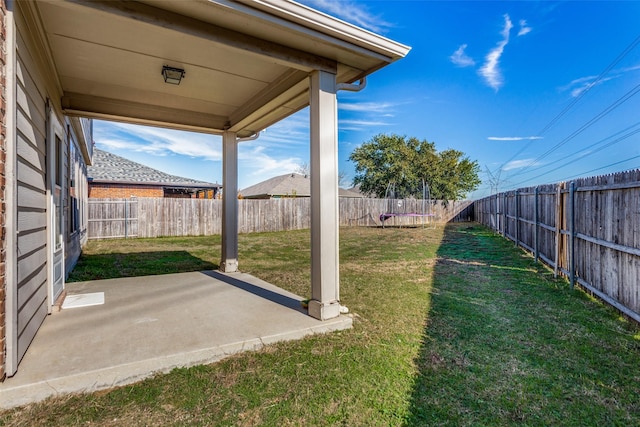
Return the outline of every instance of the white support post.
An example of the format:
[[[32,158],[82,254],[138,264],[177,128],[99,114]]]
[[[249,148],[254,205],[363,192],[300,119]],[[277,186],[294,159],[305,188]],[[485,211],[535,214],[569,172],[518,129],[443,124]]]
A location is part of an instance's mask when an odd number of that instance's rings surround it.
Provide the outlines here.
[[[238,154],[236,133],[227,131],[223,135],[223,187],[222,210],[222,244],[220,270],[223,272],[230,273],[238,271],[238,204],[237,199],[238,187],[237,183],[238,171]]]
[[[5,19],[5,26],[6,40],[4,46],[6,50],[5,64],[5,120],[6,134],[4,143],[5,155],[5,230],[5,283],[0,283],[5,289],[5,298],[4,305],[5,309],[4,324],[0,322],[0,334],[5,332],[5,360],[4,370],[6,375],[12,377],[17,371],[19,361],[18,354],[18,288],[17,255],[17,186],[16,179],[17,173],[16,142],[17,138],[16,65],[16,34],[17,30],[14,17],[15,2],[6,2],[7,7]]]
[[[314,71],[310,77],[310,131],[311,191],[311,280],[312,292],[309,304],[309,313],[312,317],[322,320],[338,317],[340,313],[339,292],[339,219],[338,212],[337,117],[336,75],[323,71]]]

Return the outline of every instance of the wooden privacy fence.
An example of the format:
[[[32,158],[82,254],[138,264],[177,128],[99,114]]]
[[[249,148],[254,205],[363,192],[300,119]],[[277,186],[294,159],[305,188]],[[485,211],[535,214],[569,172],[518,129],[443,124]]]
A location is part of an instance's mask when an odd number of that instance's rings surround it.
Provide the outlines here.
[[[475,220],[494,229],[532,253],[536,260],[540,259],[553,268],[556,274],[561,273],[568,277],[572,286],[577,283],[640,323],[640,170],[636,170],[609,175],[581,179],[567,183],[560,183],[520,189],[491,196],[474,202]]]
[[[133,198],[129,199],[89,199],[89,239],[134,237],[189,236],[221,234],[222,221],[222,201],[213,199]],[[281,231],[310,228],[310,198],[305,198],[256,199],[238,199],[238,229],[240,233]],[[395,226],[417,226],[454,221],[469,221],[473,219],[473,201],[451,201],[445,205],[440,202],[431,202],[428,207],[421,206],[421,201],[411,200],[401,200],[402,208],[407,212],[428,212],[433,216],[417,217],[396,217],[385,221],[386,225]],[[340,226],[381,226],[380,214],[387,213],[391,206],[397,206],[399,200],[343,198],[339,200]]]
[[[125,238],[138,236],[138,199],[133,198],[129,199],[88,199],[88,233],[89,239],[97,237],[93,236],[107,236],[111,238]]]

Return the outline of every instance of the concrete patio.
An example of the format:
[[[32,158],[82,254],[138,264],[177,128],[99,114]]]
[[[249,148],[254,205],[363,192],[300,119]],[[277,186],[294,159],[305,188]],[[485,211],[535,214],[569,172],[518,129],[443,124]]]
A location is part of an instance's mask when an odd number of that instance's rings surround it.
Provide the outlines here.
[[[47,317],[21,363],[17,374],[0,384],[0,407],[8,408],[42,400],[50,396],[67,393],[86,392],[132,383],[159,372],[167,372],[174,368],[210,363],[239,352],[258,349],[269,343],[302,338],[307,335],[351,328],[352,318],[344,315],[327,321],[320,321],[309,316],[300,303],[302,298],[247,274],[206,271],[198,272],[72,283],[66,285],[68,295],[104,292],[104,304],[78,308],[64,309]]]

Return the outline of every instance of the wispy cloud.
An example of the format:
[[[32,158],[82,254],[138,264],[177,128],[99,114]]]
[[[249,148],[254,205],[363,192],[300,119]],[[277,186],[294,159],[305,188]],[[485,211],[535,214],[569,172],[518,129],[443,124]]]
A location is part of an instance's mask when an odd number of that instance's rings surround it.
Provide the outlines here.
[[[464,67],[475,66],[475,61],[465,53],[466,47],[467,49],[467,44],[462,44],[449,58],[453,64],[460,67]]]
[[[559,89],[561,92],[570,91],[571,97],[579,97],[582,93],[608,81],[621,77],[626,73],[640,70],[640,65],[635,65],[610,71],[609,76],[598,79],[599,76],[592,75],[575,79]]]
[[[208,134],[196,133],[127,124],[123,123],[96,121],[94,127],[94,138],[99,145],[106,150],[126,150],[146,153],[156,156],[164,156],[175,154],[217,161],[222,159],[220,138]]]
[[[355,112],[359,112],[374,113],[383,114],[387,116],[393,116],[389,113],[399,104],[397,104],[386,102],[367,102],[353,103],[339,102],[339,109],[341,110]]]
[[[497,91],[503,84],[503,77],[499,67],[500,60],[505,48],[509,41],[510,32],[513,27],[513,25],[508,14],[504,14],[504,26],[501,32],[502,38],[492,50],[485,56],[485,62],[479,71],[479,73],[490,87]]]
[[[529,136],[521,137],[517,136],[513,137],[497,137],[491,136],[487,138],[488,140],[497,141],[512,141],[533,140],[538,140],[543,139],[543,137],[537,136]]]
[[[522,19],[519,22],[520,29],[519,30],[517,35],[520,36],[526,35],[527,34],[532,31],[532,28],[529,26],[528,25],[526,20]]]
[[[333,0],[298,0],[302,3],[344,20],[351,23],[367,29],[374,32],[381,33],[394,26],[380,17],[374,15],[361,4],[348,0],[337,1]]]
[[[530,166],[535,166],[536,164],[534,163],[535,159],[526,159],[514,160],[509,162],[503,166],[502,170],[507,171],[511,170],[518,169]]]
[[[309,142],[310,138],[309,121],[309,109],[305,109],[270,127],[255,140],[240,143],[238,147],[239,167],[239,188],[244,188],[275,176],[296,171],[300,165],[309,161]]]
[[[386,126],[390,126],[393,124],[388,122],[379,120],[374,120],[344,119],[339,121],[339,129],[341,132],[348,131],[361,131],[373,127]]]
[[[256,183],[278,175],[294,172],[306,160],[293,156],[285,156],[281,158],[275,157],[268,152],[272,149],[259,139],[254,141],[246,142],[240,144],[238,149],[239,167],[244,172],[239,177],[239,188],[245,188]]]
[[[619,70],[621,73],[625,73],[627,72],[640,70],[640,64],[638,65],[636,65],[628,67],[623,68]]]
[[[309,109],[305,109],[273,125],[260,134],[258,141],[265,144],[274,149],[279,149],[284,150],[302,147],[308,147],[310,135]]]
[[[222,162],[222,145],[220,136],[112,122],[96,121],[94,127],[94,138],[99,148],[109,151],[127,158],[132,157],[130,153],[143,153],[148,156],[148,162],[142,161],[145,165],[161,168],[164,161],[155,158],[168,158],[172,156],[182,156],[200,161],[211,161]],[[277,175],[295,171],[301,163],[308,162],[309,138],[309,128],[308,111],[303,110],[267,129],[257,140],[240,143],[238,147],[238,187],[243,188]],[[194,170],[181,172],[181,176],[196,178],[196,167],[194,162]],[[298,157],[306,154],[306,158]]]
[[[607,81],[611,80],[616,77],[610,77],[606,78],[603,78],[599,80],[592,79],[592,80],[583,82],[576,87],[571,90],[571,96],[575,98],[579,96],[584,92],[589,90],[596,86],[597,86]]]

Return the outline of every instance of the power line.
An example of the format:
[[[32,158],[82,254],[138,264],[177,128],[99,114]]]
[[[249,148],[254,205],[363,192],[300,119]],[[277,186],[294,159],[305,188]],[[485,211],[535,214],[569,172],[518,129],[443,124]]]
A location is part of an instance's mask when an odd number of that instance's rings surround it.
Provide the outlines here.
[[[596,171],[600,170],[626,162],[632,160],[639,158],[640,158],[640,155],[638,155],[633,157],[604,166],[584,172],[564,178],[562,181],[571,179],[573,178],[582,176]],[[630,169],[630,170],[640,168],[640,167],[635,167]]]
[[[559,113],[535,135],[542,136],[550,129],[594,87],[603,79],[605,75],[609,73],[613,67],[614,67],[630,52],[640,43],[640,34],[636,39],[631,42],[592,82]],[[528,148],[532,144],[534,140],[531,140],[526,144],[512,156],[501,165],[499,166],[498,170],[500,170],[508,163],[513,160]]]
[[[640,43],[640,34],[636,39],[621,52],[596,78],[593,82],[592,82],[570,103],[540,131],[540,134],[544,134],[556,123],[583,97],[604,78],[605,75],[609,73],[614,66],[615,66],[630,52]]]
[[[577,160],[583,159],[604,149],[609,147],[630,137],[638,133],[640,133],[640,129],[637,129],[624,135],[590,152],[585,154]],[[557,167],[545,172],[530,178],[528,178],[518,183],[513,185],[517,186],[527,182],[543,176],[555,171],[575,162],[573,159]],[[590,148],[608,139],[610,139],[613,135],[587,147],[583,151],[587,150]],[[557,163],[558,161],[567,159],[565,157],[552,163]],[[545,167],[549,166],[551,164],[545,165]],[[621,132],[618,132],[615,136]]]
[[[632,89],[598,114],[562,140],[544,153],[523,167],[516,173],[510,176],[512,178],[522,174],[528,168],[542,160],[562,146],[571,140],[598,121],[621,105],[639,92],[640,92],[640,83]]]

